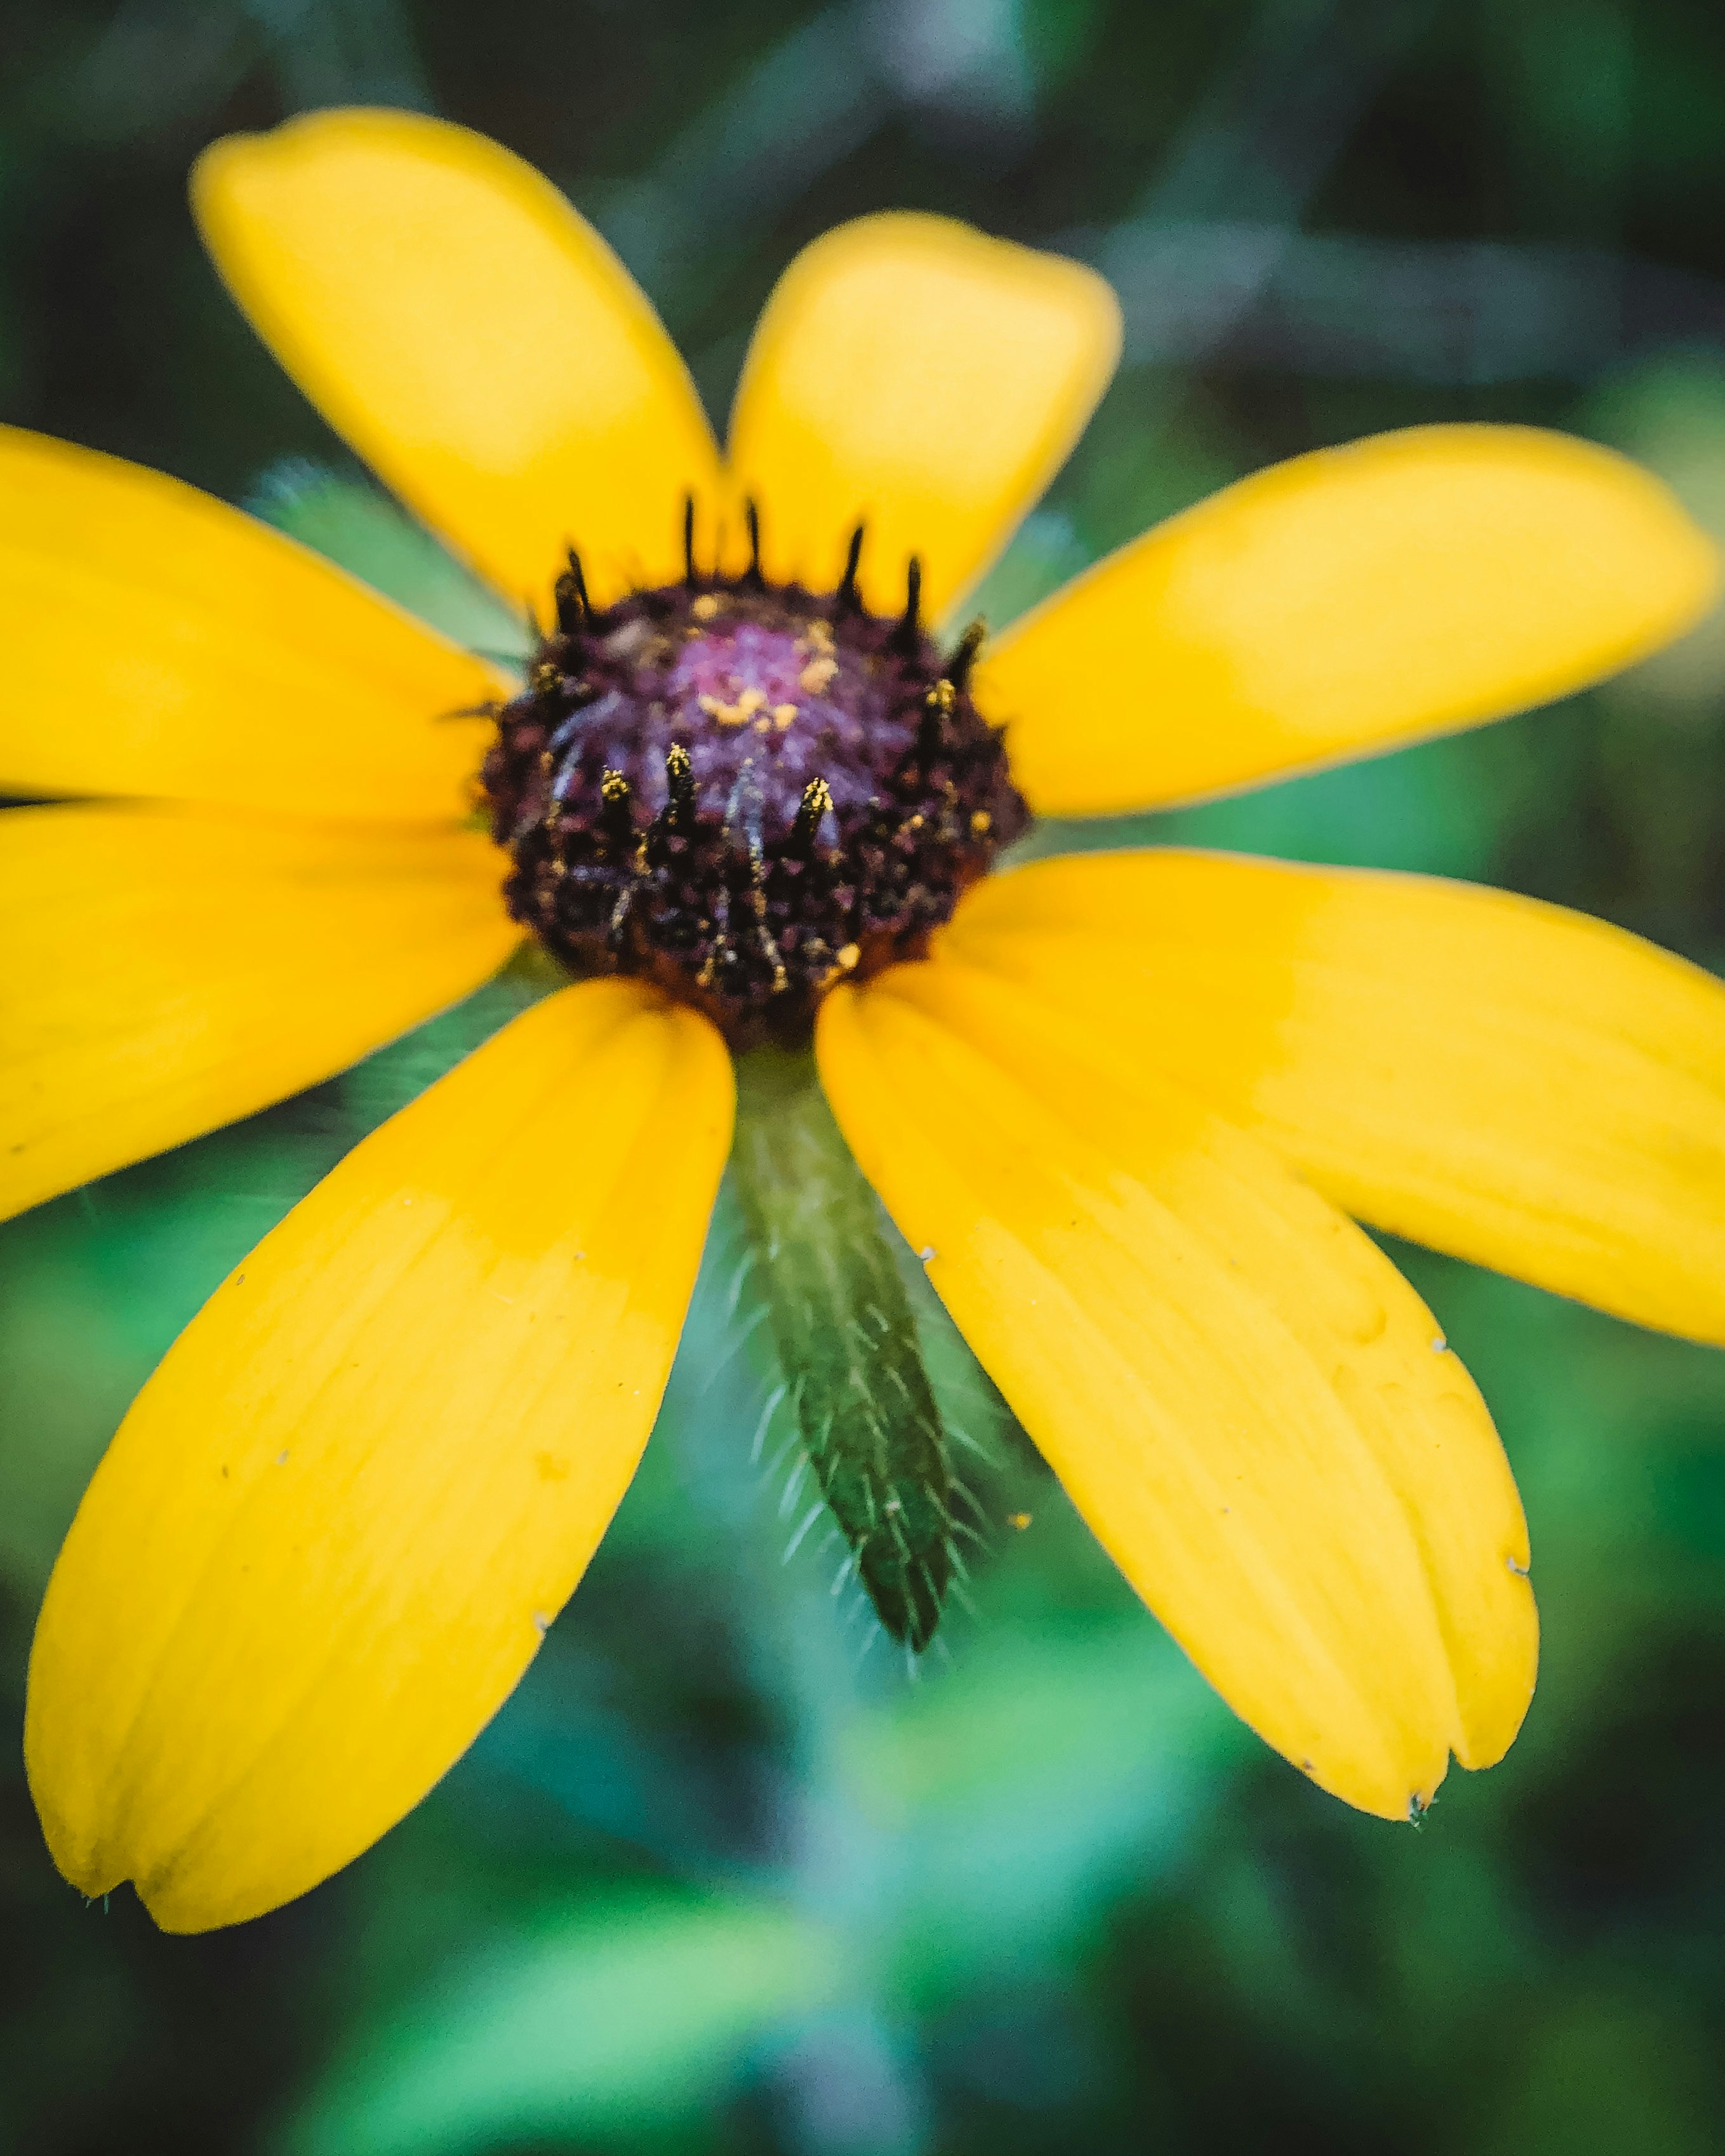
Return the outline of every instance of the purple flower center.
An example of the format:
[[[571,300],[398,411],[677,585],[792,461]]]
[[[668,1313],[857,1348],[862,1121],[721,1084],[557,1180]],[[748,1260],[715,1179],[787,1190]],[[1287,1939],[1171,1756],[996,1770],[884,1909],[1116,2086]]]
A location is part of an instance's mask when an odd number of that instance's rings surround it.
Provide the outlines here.
[[[915,565],[906,613],[896,619],[869,614],[857,600],[852,567],[834,593],[768,584],[757,570],[733,581],[696,575],[592,609],[577,561],[558,583],[558,626],[534,654],[526,690],[499,710],[499,736],[482,771],[495,836],[516,862],[506,891],[511,912],[575,972],[642,973],[710,1014],[738,1046],[761,1037],[805,1040],[819,995],[833,983],[913,955],[1028,818],[1009,778],[1001,735],[978,714],[967,690],[975,634],[946,658],[919,624]]]

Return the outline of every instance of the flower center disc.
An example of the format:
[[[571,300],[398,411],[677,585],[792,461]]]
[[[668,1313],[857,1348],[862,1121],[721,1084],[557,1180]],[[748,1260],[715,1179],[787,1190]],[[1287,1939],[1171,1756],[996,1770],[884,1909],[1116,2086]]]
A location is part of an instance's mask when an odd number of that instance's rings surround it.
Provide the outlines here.
[[[526,690],[498,711],[499,737],[481,772],[495,838],[514,858],[505,893],[511,911],[578,975],[615,971],[645,976],[710,1014],[738,1047],[762,1038],[805,1040],[820,995],[834,983],[914,955],[1029,818],[1009,779],[1001,735],[977,712],[966,685],[976,633],[946,659],[918,622],[918,571],[912,563],[904,615],[883,619],[863,609],[855,586],[860,532],[844,580],[831,593],[768,583],[757,569],[736,580],[691,573],[681,583],[636,592],[605,610],[590,608],[577,559],[557,583],[557,627],[534,655]]]

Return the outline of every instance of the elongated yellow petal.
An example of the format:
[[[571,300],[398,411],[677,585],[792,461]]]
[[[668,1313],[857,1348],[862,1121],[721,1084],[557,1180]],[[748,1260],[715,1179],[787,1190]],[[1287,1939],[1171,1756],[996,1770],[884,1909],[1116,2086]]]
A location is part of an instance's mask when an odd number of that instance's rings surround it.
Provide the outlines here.
[[[96,1473],[55,1568],[36,1635],[27,1709],[26,1763],[53,1854],[66,1876],[92,1895],[130,1877],[165,1929],[192,1932],[249,1917],[300,1894],[370,1845],[447,1770],[514,1686],[581,1574],[632,1476],[657,1409],[689,1296],[732,1124],[731,1067],[716,1034],[631,983],[600,982],[567,990],[532,1009],[364,1142],[264,1240],[193,1322],[140,1397]]]
[[[651,306],[604,242],[550,184],[512,154],[470,131],[408,113],[350,109],[313,114],[266,135],[228,137],[207,151],[193,172],[193,204],[218,268],[259,332],[314,403],[389,485],[509,599],[542,607],[568,542],[582,548],[596,598],[680,576],[685,492],[716,498],[717,454],[691,381]]]
[[[1662,484],[1620,455],[1578,439],[1523,428],[1455,425],[1415,429],[1296,459],[1244,480],[1145,535],[1056,594],[999,642],[978,680],[989,715],[1007,723],[1014,779],[1040,814],[1101,814],[1203,796],[1505,716],[1579,690],[1661,646],[1700,619],[1720,589],[1717,553]]]
[[[824,1006],[818,1039],[822,1075],[841,1128],[957,1322],[1121,1568],[1238,1713],[1323,1786],[1366,1810],[1395,1818],[1429,1799],[1452,1751],[1467,1765],[1490,1764],[1511,1743],[1531,1694],[1537,1645],[1524,1526],[1508,1469],[1483,1404],[1417,1297],[1372,1243],[1251,1139],[1128,1061],[1069,1052],[1040,1005],[1009,985],[945,959],[891,971],[868,989],[839,991]]]
[[[305,547],[193,488],[137,465],[23,430],[0,427],[0,642],[7,654],[4,694],[0,699],[0,793],[177,797],[310,814],[425,821],[460,816],[487,737],[483,721],[450,716],[495,693],[502,677]]]
[[[1517,896],[1425,877],[1307,867],[1171,850],[1054,860],[995,879],[965,898],[947,947],[1034,989],[1058,1020],[1177,1078],[1271,1142],[1340,1205],[1363,1219],[1649,1325],[1725,1343],[1725,987],[1697,968],[1604,922]]]
[[[521,938],[501,903],[503,859],[474,833],[260,819],[193,808],[116,805],[18,809],[0,814],[0,916],[7,921],[0,1009],[0,1218],[233,1120],[330,1075],[480,986]]]
[[[1112,374],[1119,353],[1119,308],[1107,285],[1076,263],[990,239],[947,219],[896,213],[841,226],[803,250],[781,279],[754,333],[731,423],[730,456],[738,491],[759,501],[768,573],[828,589],[838,582],[853,526],[867,522],[862,586],[868,603],[883,613],[903,606],[908,557],[922,558],[927,608],[937,619],[988,565],[1069,453]]]

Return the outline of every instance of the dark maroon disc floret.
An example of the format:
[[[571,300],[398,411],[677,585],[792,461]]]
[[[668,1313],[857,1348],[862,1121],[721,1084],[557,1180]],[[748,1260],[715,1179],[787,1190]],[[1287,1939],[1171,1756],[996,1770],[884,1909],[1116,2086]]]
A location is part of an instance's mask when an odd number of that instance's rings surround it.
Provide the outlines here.
[[[576,557],[557,583],[557,623],[529,662],[527,688],[497,711],[499,734],[481,772],[495,837],[515,860],[505,891],[511,911],[578,975],[617,972],[646,976],[708,1013],[737,1046],[765,1037],[804,1040],[824,990],[913,955],[1029,818],[1009,779],[1001,733],[980,716],[968,690],[975,632],[945,658],[920,623],[916,564],[903,616],[883,619],[862,608],[855,583],[860,534],[843,582],[830,593],[768,583],[757,568],[734,580],[700,574],[592,608]]]

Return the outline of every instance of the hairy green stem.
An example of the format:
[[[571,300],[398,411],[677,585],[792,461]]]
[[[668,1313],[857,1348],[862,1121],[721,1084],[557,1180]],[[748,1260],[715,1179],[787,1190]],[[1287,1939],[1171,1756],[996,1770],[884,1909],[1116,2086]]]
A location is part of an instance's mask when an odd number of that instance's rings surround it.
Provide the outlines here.
[[[933,1639],[953,1569],[951,1474],[945,1431],[922,1362],[915,1320],[876,1201],[833,1121],[809,1056],[761,1049],[742,1059],[733,1174],[755,1292],[761,1297],[803,1450],[825,1502],[855,1553],[861,1584],[887,1632],[919,1652]]]

